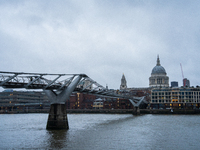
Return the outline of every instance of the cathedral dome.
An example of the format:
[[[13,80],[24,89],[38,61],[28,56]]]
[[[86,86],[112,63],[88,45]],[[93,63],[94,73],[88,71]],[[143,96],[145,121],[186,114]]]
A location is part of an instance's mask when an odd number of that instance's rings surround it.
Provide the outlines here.
[[[166,70],[165,72],[164,66],[163,68],[160,64],[159,56],[157,59],[157,65],[152,69],[152,73],[150,74],[154,75],[158,74],[162,75],[160,74],[166,75]]]
[[[152,69],[152,73],[150,74],[162,74],[166,75],[166,71],[165,71],[164,67],[160,66],[156,66]]]
[[[164,67],[163,68],[160,64],[159,55],[157,58],[157,62],[156,66],[152,69],[151,76],[150,78],[149,76],[149,86],[152,87],[169,87],[169,77],[168,77]]]

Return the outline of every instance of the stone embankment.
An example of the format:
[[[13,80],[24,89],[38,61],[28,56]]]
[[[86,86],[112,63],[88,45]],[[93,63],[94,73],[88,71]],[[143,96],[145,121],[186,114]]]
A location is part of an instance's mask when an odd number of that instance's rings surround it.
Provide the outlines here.
[[[172,109],[174,110],[168,109],[140,109],[140,113],[143,114],[200,114],[200,110],[198,109]]]
[[[67,109],[67,113],[97,113],[112,114],[131,114],[133,113],[133,109]]]
[[[111,109],[113,110],[109,109],[70,109],[72,110],[67,110],[67,113],[99,113],[116,114],[133,114],[133,109]],[[175,110],[167,109],[140,109],[140,114],[200,114],[200,110],[196,109],[187,110],[181,109],[182,110],[176,109],[178,110],[174,109]]]
[[[67,113],[99,113],[116,114],[133,114],[133,109],[111,109],[113,110],[109,109],[71,109],[69,110],[68,108]],[[198,110],[184,110],[182,109],[183,110],[176,109],[178,110],[174,109],[175,110],[167,109],[140,109],[140,114],[200,114],[200,110],[196,109]]]
[[[133,109],[67,109],[67,112],[68,114],[73,113],[85,113],[98,114],[96,113],[103,114],[134,114],[133,111],[134,113]],[[189,109],[191,110],[185,109],[172,109],[174,110],[168,109],[140,109],[140,114],[200,114],[200,110],[198,109]],[[8,114],[25,113],[49,113],[49,109],[28,109],[30,110],[12,111],[0,111],[0,114]]]
[[[113,114],[133,114],[133,109],[70,109],[72,110],[67,110],[67,113],[96,113]],[[140,114],[200,114],[200,110],[196,109],[187,110],[181,109],[182,110],[176,109],[173,110],[169,109],[140,109]]]

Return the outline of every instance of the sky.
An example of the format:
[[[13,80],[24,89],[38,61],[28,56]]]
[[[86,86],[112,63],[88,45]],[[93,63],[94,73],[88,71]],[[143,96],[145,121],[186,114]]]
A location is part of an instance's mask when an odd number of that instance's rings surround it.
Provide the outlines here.
[[[124,74],[126,78],[128,87],[148,87],[152,69],[156,64],[157,56],[159,55],[161,64],[165,69],[169,78],[169,82],[174,81],[178,81],[180,87],[182,84],[182,74],[180,64],[181,62],[183,71],[184,77],[189,79],[192,86],[200,85],[200,67],[197,65],[200,64],[200,49],[200,1],[196,0],[122,0],[43,0],[0,0],[0,71],[43,73],[62,73],[66,74],[73,73],[83,73],[104,86],[107,84],[110,89],[119,89],[121,82],[122,75]]]

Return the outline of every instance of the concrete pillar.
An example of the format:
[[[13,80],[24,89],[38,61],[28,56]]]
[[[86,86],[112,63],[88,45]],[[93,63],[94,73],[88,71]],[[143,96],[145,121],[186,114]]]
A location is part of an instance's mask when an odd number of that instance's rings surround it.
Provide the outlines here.
[[[47,96],[51,102],[52,103],[51,106],[47,123],[46,129],[69,129],[68,122],[67,118],[66,107],[65,103],[68,98],[69,100],[69,98],[71,94],[74,90],[82,78],[87,76],[83,74],[80,74],[77,78],[70,83],[66,89],[65,87],[61,93],[59,93],[59,94],[52,90],[48,90],[44,89],[44,91]]]
[[[134,107],[133,110],[133,115],[140,115],[140,111],[139,107]]]
[[[47,123],[46,129],[69,129],[67,115],[66,109],[66,105],[64,104],[51,104],[50,110]]]

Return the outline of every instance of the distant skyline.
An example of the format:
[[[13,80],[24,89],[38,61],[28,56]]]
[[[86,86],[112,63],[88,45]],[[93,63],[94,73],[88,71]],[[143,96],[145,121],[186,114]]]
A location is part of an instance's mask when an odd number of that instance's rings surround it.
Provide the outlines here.
[[[156,65],[157,55],[159,55],[161,65],[164,67],[169,77],[169,83],[177,80],[180,87],[182,84],[182,76],[180,62],[183,69],[184,77],[190,80],[190,86],[200,85],[200,68],[198,65],[200,61],[199,57],[200,37],[200,2],[196,0],[191,1],[187,0],[170,0],[166,1],[162,0],[153,0],[149,1],[141,0],[114,0],[86,0],[82,1],[76,0],[60,0],[56,1],[50,0],[12,0],[8,1],[0,1],[0,12],[1,16],[0,21],[0,71],[52,73],[82,73],[86,74],[94,80],[104,86],[108,85],[110,89],[119,89],[123,73],[125,75],[128,87],[148,87],[152,69]]]

